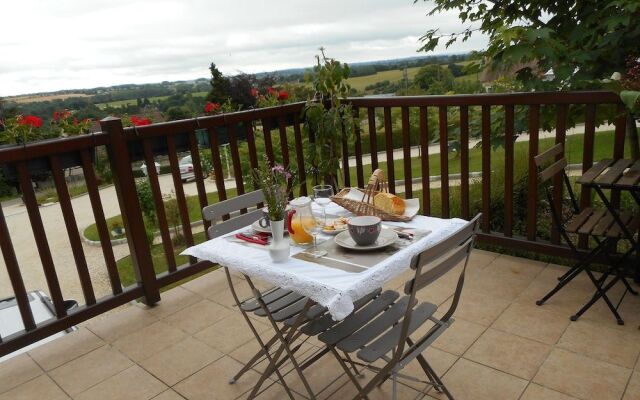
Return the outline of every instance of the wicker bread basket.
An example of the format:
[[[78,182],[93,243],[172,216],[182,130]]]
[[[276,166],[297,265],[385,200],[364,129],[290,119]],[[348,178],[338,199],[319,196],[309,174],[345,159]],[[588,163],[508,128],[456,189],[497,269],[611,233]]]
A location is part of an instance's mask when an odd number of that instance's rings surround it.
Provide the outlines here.
[[[357,201],[347,197],[352,188],[345,188],[331,198],[335,203],[359,216],[368,215],[376,216],[385,221],[393,221],[404,222],[409,221],[411,217],[389,213],[377,208],[374,204],[374,197],[379,193],[384,192],[388,192],[388,185],[382,170],[376,169],[372,175],[365,189],[361,200]]]

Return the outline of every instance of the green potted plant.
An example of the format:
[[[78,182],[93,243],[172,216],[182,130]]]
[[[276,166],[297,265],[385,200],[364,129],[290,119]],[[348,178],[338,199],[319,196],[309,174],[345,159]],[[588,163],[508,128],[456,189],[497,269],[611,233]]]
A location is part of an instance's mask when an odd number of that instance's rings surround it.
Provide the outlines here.
[[[168,155],[168,146],[166,137],[160,136],[155,136],[150,138],[151,149],[154,156],[164,155]],[[124,127],[132,127],[137,128],[152,124],[151,118],[147,117],[139,117],[135,115],[131,116],[125,115],[121,118]],[[135,140],[130,142],[130,156],[132,162],[140,161],[145,159],[143,141],[141,140]],[[177,153],[186,152],[190,147],[188,133],[184,132],[179,134],[173,135],[173,138]]]
[[[26,145],[32,142],[40,141],[44,142],[58,139],[60,137],[73,136],[86,133],[90,130],[90,120],[78,120],[68,111],[54,113],[51,129],[47,129],[42,119],[33,115],[20,115],[0,120],[0,148]],[[48,157],[32,158],[27,163],[27,168],[33,179],[43,179],[44,174],[48,174],[50,170],[50,162]],[[82,165],[80,154],[76,152],[61,153],[58,158],[61,167],[65,169]],[[6,179],[13,182],[17,180],[17,172],[14,164],[2,164],[1,168]],[[61,127],[61,123],[65,125],[66,129]]]
[[[320,48],[321,55],[316,56],[317,63],[310,77],[315,93],[314,99],[307,102],[303,110],[304,131],[307,137],[314,137],[308,144],[308,152],[310,159],[311,171],[317,184],[321,177],[325,183],[332,185],[337,192],[339,176],[338,172],[342,155],[342,140],[350,140],[354,127],[354,119],[351,105],[344,102],[351,89],[347,81],[350,74],[349,66],[331,58],[326,57],[324,48]]]
[[[115,221],[111,222],[111,233],[114,238],[118,238],[124,235],[125,234],[125,230],[121,221]]]

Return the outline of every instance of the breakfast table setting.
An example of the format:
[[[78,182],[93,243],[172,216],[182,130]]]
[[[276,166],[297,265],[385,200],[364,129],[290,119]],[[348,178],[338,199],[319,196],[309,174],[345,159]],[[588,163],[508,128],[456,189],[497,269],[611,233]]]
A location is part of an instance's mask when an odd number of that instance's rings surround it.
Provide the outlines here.
[[[417,199],[401,199],[384,191],[382,197],[396,199],[404,205],[401,214],[397,214],[395,220],[385,220],[376,215],[356,215],[354,207],[337,194],[328,196],[319,201],[317,195],[312,199],[304,196],[289,201],[287,207],[287,217],[283,223],[283,246],[272,235],[271,228],[276,229],[275,224],[265,227],[266,212],[262,219],[227,234],[186,249],[182,254],[217,263],[234,271],[305,296],[326,307],[335,320],[341,320],[353,311],[355,301],[408,270],[411,258],[425,249],[450,236],[467,221],[458,218],[445,219],[418,214],[419,204]],[[361,199],[369,190],[352,190],[351,199]],[[307,228],[309,219],[314,219],[319,224],[313,224],[314,232]],[[376,189],[384,189],[384,185],[374,185]],[[388,214],[393,212],[393,208],[387,208]],[[279,254],[277,246],[283,247]]]
[[[214,218],[208,232],[210,240],[186,249],[182,254],[219,264],[225,268],[231,293],[261,349],[229,382],[234,382],[263,356],[269,359],[269,365],[255,384],[248,398],[256,397],[269,376],[275,373],[291,397],[279,367],[282,357],[290,361],[312,399],[316,398],[304,374],[305,368],[328,352],[328,348],[318,350],[312,358],[301,365],[293,349],[296,334],[312,310],[318,310],[334,321],[342,321],[356,311],[358,303],[376,293],[387,283],[409,269],[412,258],[437,243],[453,236],[465,226],[466,221],[459,219],[444,219],[420,215],[418,199],[403,199],[389,192],[383,171],[375,170],[366,188],[345,188],[336,194],[331,185],[315,185],[310,196],[290,197],[290,173],[280,166],[266,167],[254,171],[254,178],[261,190],[243,196],[262,199],[266,205],[263,209],[260,201],[251,212],[243,202],[235,219],[228,213],[220,224],[230,226],[226,231],[217,227]],[[256,315],[267,316],[275,334],[268,343],[263,343],[246,311],[258,309]],[[252,299],[239,300],[230,272],[243,274],[254,295]],[[275,316],[284,312],[290,320],[288,326],[280,327]],[[259,293],[253,279],[272,285],[272,289]],[[274,296],[281,298],[268,305],[267,299]],[[228,210],[227,204],[208,206]],[[269,347],[281,343],[275,352]],[[287,309],[295,309],[297,314],[288,313]]]

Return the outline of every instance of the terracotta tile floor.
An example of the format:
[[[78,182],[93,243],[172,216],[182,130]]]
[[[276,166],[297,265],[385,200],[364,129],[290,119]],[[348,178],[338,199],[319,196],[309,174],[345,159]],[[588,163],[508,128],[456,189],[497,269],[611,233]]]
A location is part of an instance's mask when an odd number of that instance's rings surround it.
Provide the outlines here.
[[[582,276],[542,307],[535,306],[534,300],[549,290],[564,267],[476,250],[472,255],[462,299],[454,324],[425,354],[457,399],[525,400],[558,399],[640,399],[640,299],[627,295],[621,309],[627,325],[618,326],[602,303],[596,306],[576,322],[569,322],[569,313],[576,310],[591,295],[590,283]],[[168,400],[227,399],[245,398],[266,363],[260,364],[232,386],[227,381],[255,351],[256,345],[239,312],[234,309],[223,271],[216,271],[164,293],[162,302],[152,309],[137,303],[84,323],[78,331],[0,364],[0,400],[37,399],[147,399]],[[339,377],[340,366],[328,355],[309,368],[306,374],[314,390],[330,385],[318,398],[348,399],[356,392],[344,377]],[[443,311],[450,303],[458,272],[454,270],[420,293],[420,299],[438,303]],[[399,385],[399,399],[421,398],[418,390],[423,390],[427,399],[444,397],[417,384]],[[270,379],[266,390],[258,399],[288,399],[284,387]],[[305,398],[304,384],[291,373],[286,379],[296,398]],[[391,383],[386,383],[371,394],[370,399],[391,399]],[[311,339],[299,350],[302,358],[319,349],[319,342]],[[258,330],[265,339],[272,328],[256,316]],[[407,275],[393,280],[389,288],[400,289]],[[419,365],[412,363],[404,370],[412,375],[420,372]]]

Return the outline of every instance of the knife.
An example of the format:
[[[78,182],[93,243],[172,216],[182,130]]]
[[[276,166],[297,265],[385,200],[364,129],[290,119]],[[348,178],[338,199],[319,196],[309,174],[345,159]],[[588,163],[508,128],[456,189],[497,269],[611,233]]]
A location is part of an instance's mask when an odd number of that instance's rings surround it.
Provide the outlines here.
[[[238,239],[246,241],[250,243],[252,243],[262,245],[267,245],[268,241],[264,239],[262,239],[255,237],[250,236],[243,233],[239,233],[234,236]]]

